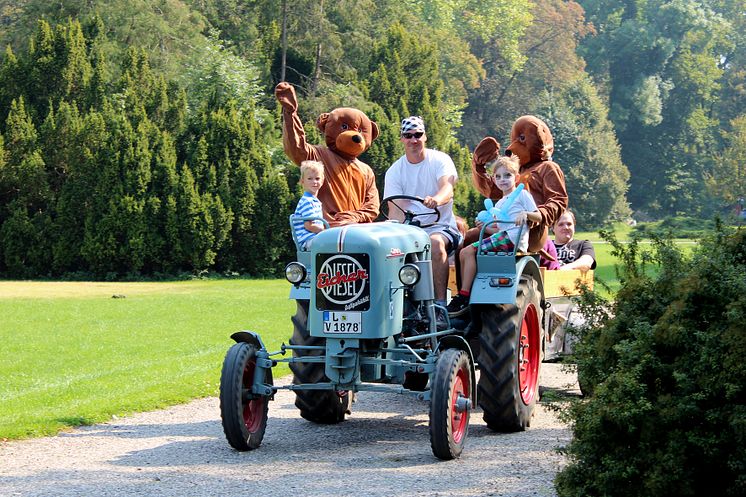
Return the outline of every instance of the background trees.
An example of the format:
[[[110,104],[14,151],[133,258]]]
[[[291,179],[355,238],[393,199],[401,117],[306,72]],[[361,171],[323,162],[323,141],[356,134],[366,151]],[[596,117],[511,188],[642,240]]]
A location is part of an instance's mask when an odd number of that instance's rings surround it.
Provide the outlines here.
[[[0,38],[6,46],[0,69],[0,275],[55,276],[87,271],[99,277],[211,270],[261,273],[276,271],[291,253],[290,236],[264,241],[265,232],[285,233],[286,215],[297,197],[297,172],[281,151],[278,110],[271,93],[283,69],[300,94],[299,112],[311,136],[319,138],[312,126],[319,114],[338,106],[358,106],[380,125],[381,135],[362,159],[373,167],[381,184],[385,169],[403,152],[397,133],[399,120],[409,114],[422,114],[428,123],[429,145],[452,154],[462,179],[456,190],[456,211],[470,220],[482,205],[470,183],[469,152],[483,136],[493,135],[506,147],[511,123],[522,114],[535,114],[548,122],[556,137],[555,159],[566,173],[571,204],[584,228],[595,228],[630,215],[654,217],[675,213],[706,215],[731,205],[744,195],[742,180],[744,34],[741,2],[677,0],[619,4],[608,0],[527,2],[523,0],[492,1],[350,0],[292,2],[220,0],[84,1],[0,0]]]
[[[597,27],[598,36],[586,40],[581,51],[588,63],[589,73],[608,90],[610,114],[621,148],[623,161],[630,169],[631,185],[628,197],[633,207],[655,216],[714,212],[716,206],[703,187],[703,179],[714,166],[714,152],[723,146],[719,132],[733,116],[742,113],[743,101],[733,102],[733,76],[743,69],[733,52],[742,53],[742,38],[735,30],[742,21],[736,2],[661,1],[625,3],[606,1],[581,2],[591,22]],[[734,104],[728,115],[721,115],[717,109],[724,98]]]
[[[270,232],[284,233],[268,220],[256,225],[256,211],[266,210],[286,224],[291,195],[280,166],[272,163],[270,148],[262,141],[271,135],[268,111],[257,111],[258,89],[251,67],[235,61],[213,40],[209,60],[194,68],[200,77],[193,89],[192,108],[181,85],[152,68],[148,54],[143,48],[126,49],[115,71],[96,71],[103,63],[100,35],[87,39],[78,20],[53,27],[41,20],[26,52],[17,57],[8,49],[0,86],[19,89],[4,114],[2,161],[0,165],[0,230],[2,234],[0,272],[11,277],[55,276],[78,273],[107,278],[151,274],[170,274],[215,269],[267,274],[276,270],[280,258],[288,256],[289,236],[266,236]],[[222,68],[231,63],[242,69],[242,77],[234,78]],[[278,243],[265,250],[268,238]],[[261,210],[255,203],[264,194]],[[100,19],[90,18],[99,28]]]

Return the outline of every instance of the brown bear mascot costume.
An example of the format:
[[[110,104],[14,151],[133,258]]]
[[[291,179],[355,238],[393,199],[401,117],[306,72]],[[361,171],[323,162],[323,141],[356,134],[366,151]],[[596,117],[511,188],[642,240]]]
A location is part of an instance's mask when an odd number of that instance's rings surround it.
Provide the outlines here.
[[[325,137],[326,146],[309,145],[306,140],[303,124],[297,114],[298,101],[293,87],[284,81],[276,86],[275,95],[283,109],[283,143],[286,154],[295,163],[299,165],[303,160],[315,160],[324,163],[325,181],[318,194],[325,218],[332,227],[346,224],[372,222],[378,215],[380,204],[373,171],[368,165],[356,158],[368,149],[379,133],[377,124],[369,119],[362,111],[351,108],[338,108],[328,113],[320,114],[316,124]]]
[[[518,182],[524,184],[527,191],[532,195],[542,217],[541,222],[530,224],[529,244],[528,250],[532,252],[543,252],[549,229],[567,208],[568,200],[564,176],[559,166],[550,160],[554,149],[552,134],[546,124],[539,118],[529,115],[518,118],[512,126],[510,138],[511,142],[506,151],[506,155],[515,155],[519,157],[520,167]],[[501,198],[502,194],[485,170],[485,165],[498,156],[500,145],[493,137],[485,137],[475,149],[472,162],[472,177],[476,188],[485,196],[495,200]],[[473,228],[464,243],[475,241],[479,235],[478,229]]]

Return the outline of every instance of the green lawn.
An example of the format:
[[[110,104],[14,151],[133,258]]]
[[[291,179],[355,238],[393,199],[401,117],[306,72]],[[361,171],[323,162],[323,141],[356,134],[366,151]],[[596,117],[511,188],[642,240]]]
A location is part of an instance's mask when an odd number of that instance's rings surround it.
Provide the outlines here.
[[[26,283],[0,282],[0,339],[3,348],[0,363],[0,440],[52,434],[66,427],[103,421],[112,416],[153,409],[199,397],[217,394],[222,358],[232,343],[229,336],[234,330],[247,329],[259,332],[269,350],[278,350],[280,343],[288,340],[292,332],[290,317],[295,312],[295,303],[288,300],[289,286],[284,280],[225,280],[153,284],[118,284],[115,291],[126,298],[112,298],[112,293],[100,289],[89,291],[84,283]],[[286,365],[274,375],[289,373]],[[13,286],[18,287],[20,296],[13,297]]]

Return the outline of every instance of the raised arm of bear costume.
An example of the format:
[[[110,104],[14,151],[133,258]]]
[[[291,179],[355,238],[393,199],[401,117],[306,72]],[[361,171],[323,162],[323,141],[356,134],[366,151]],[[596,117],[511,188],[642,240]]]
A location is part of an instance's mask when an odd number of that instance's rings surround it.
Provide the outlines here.
[[[281,82],[276,87],[275,94],[283,109],[283,143],[286,154],[295,163],[299,165],[303,160],[316,160],[324,163],[325,173],[325,181],[317,196],[322,204],[324,216],[332,227],[346,224],[371,222],[378,216],[380,203],[373,170],[367,165],[356,158],[368,149],[379,133],[377,124],[369,119],[362,111],[351,108],[338,108],[328,113],[320,114],[316,124],[325,137],[326,146],[311,145],[307,143],[303,125],[297,113],[298,103],[294,88],[286,82]]]
[[[511,129],[511,142],[506,151],[506,155],[517,155],[521,164],[518,181],[524,184],[534,199],[542,216],[541,222],[530,224],[531,228],[529,236],[529,251],[536,252],[544,248],[549,229],[567,208],[568,200],[564,176],[559,166],[550,160],[554,149],[552,135],[546,124],[540,119],[534,116],[522,116],[516,120]],[[502,197],[501,191],[494,185],[485,169],[486,164],[498,156],[500,145],[493,137],[485,137],[474,151],[472,162],[472,176],[475,186],[483,195],[496,200]]]

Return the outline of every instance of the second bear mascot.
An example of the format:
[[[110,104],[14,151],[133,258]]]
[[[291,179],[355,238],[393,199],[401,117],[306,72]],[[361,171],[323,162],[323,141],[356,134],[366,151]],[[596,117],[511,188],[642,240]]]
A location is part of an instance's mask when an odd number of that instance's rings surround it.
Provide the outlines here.
[[[527,115],[517,119],[511,129],[510,144],[506,150],[506,154],[519,156],[520,168],[518,182],[526,185],[526,189],[532,195],[542,217],[541,222],[531,225],[528,250],[533,253],[543,250],[549,229],[568,207],[568,198],[564,176],[559,166],[551,160],[554,147],[552,134],[546,124],[538,117]],[[475,149],[472,162],[473,181],[477,189],[485,196],[494,200],[501,198],[501,193],[485,170],[485,164],[498,157],[500,145],[493,137],[485,137]]]
[[[325,181],[317,196],[322,204],[324,217],[332,227],[346,224],[371,222],[378,216],[380,204],[374,174],[370,167],[356,158],[368,149],[379,133],[377,124],[369,119],[362,111],[351,108],[338,108],[320,115],[316,124],[325,137],[326,146],[312,145],[307,143],[303,125],[297,113],[298,103],[294,88],[286,82],[281,82],[276,86],[275,95],[283,109],[283,143],[286,154],[295,163],[299,165],[303,160],[315,160],[323,163],[325,170]]]

